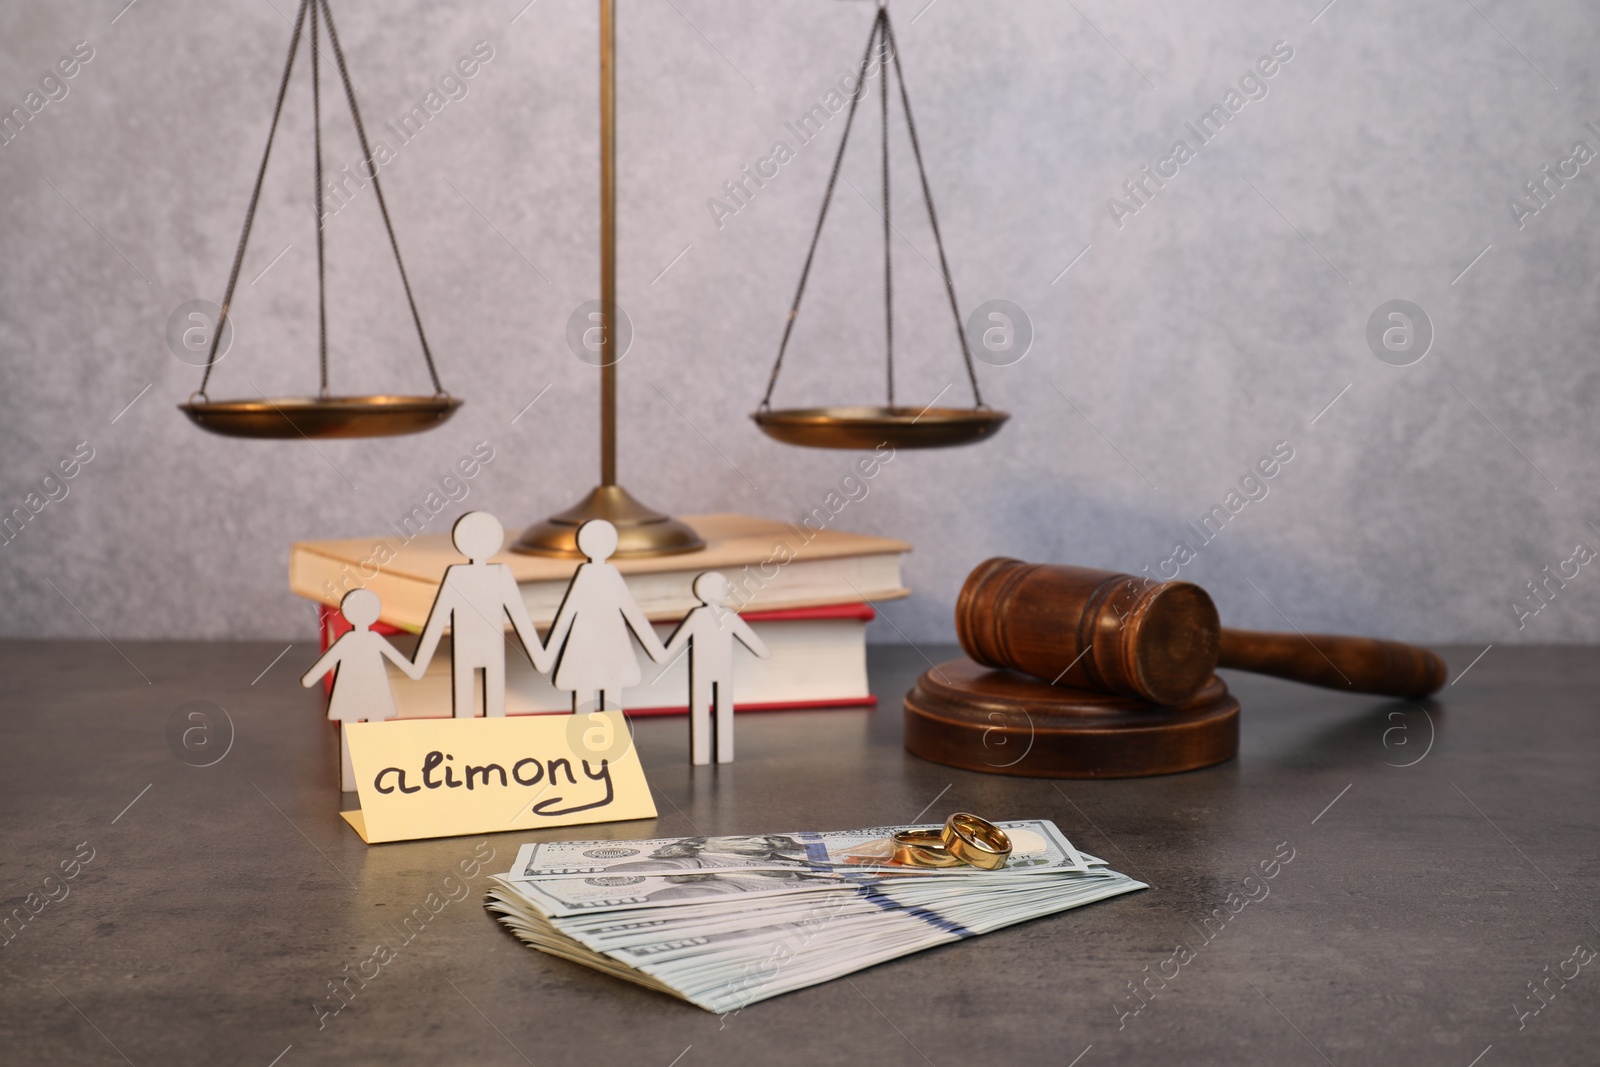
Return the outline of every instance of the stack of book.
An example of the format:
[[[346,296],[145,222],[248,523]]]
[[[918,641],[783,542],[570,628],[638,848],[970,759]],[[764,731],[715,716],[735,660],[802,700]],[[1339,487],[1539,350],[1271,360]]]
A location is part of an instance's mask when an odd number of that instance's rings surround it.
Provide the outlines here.
[[[875,613],[871,602],[904,597],[900,556],[912,547],[901,541],[731,514],[686,517],[708,548],[692,554],[612,561],[662,639],[698,601],[690,589],[696,576],[707,570],[721,571],[734,587],[730,603],[769,646],[770,659],[736,654],[734,684],[738,711],[874,705],[866,674],[865,630]],[[324,648],[349,627],[336,610],[343,595],[356,588],[369,588],[382,600],[382,620],[374,629],[393,635],[420,633],[446,567],[463,561],[445,533],[408,536],[392,529],[380,537],[295,543],[290,553],[290,590],[319,604],[320,637]],[[495,559],[511,566],[531,618],[543,634],[553,620],[578,561],[506,552]],[[688,685],[686,658],[658,666],[638,646],[642,685],[623,691],[624,706],[630,715],[686,713]],[[450,650],[443,642],[419,684],[393,672],[393,690],[400,717],[441,717],[451,715]],[[507,655],[507,710],[510,715],[570,711],[570,695],[557,690],[519,654]]]

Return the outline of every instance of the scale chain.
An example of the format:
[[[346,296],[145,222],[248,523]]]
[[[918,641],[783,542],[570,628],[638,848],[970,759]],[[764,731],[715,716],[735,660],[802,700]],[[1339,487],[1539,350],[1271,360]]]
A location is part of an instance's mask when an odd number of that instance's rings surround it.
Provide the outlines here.
[[[317,4],[313,3],[310,9],[310,61],[312,76],[313,119],[314,133],[316,235],[318,287],[320,396],[328,396],[328,354],[327,347],[324,221],[323,164],[320,97],[319,25]]]
[[[865,91],[866,73],[885,11],[881,8],[875,20],[858,71],[858,76],[840,142],[825,191],[817,223],[802,270],[797,289],[785,326],[779,349],[761,405],[762,409],[768,409],[802,300],[825,221],[837,183],[858,104]]]
[[[884,242],[884,270],[887,399],[889,408],[894,408],[894,340],[892,266],[889,130],[888,56],[889,36],[887,29],[887,5],[880,3],[879,64],[882,87],[880,93],[882,172],[882,207]]]
[[[898,46],[886,5],[879,6],[860,65],[858,78],[817,221],[766,390],[761,403],[761,410],[770,410],[770,403],[784,360],[840,173],[858,103],[865,91],[866,71],[876,45],[880,57],[882,88],[883,211],[885,243],[886,362],[889,407],[894,406],[893,341],[893,307],[888,136],[888,64],[892,61],[920,183],[939,258],[940,268],[976,407],[985,408],[968,340],[960,318],[959,305],[940,230],[903,73]]]
[[[218,318],[213,331],[209,350],[198,395],[204,399],[208,382],[216,360],[217,349],[226,324],[257,206],[297,51],[303,24],[311,0],[301,0],[294,23],[286,62],[279,86],[267,140],[247,210],[244,225],[236,251]]]
[[[884,28],[891,45],[891,52],[910,139],[929,216],[930,225],[935,241],[943,277],[976,407],[984,407],[967,336],[961,320],[957,298],[940,231],[903,74],[897,40],[884,10]],[[887,79],[885,75],[885,91],[887,91]]]
[[[396,261],[408,304],[419,338],[429,373],[437,394],[445,393],[437,372],[431,351],[423,328],[378,177],[378,168],[373,164],[371,150],[337,34],[328,0],[313,0],[320,2],[335,60],[352,114],[355,127],[366,164],[365,170],[371,172],[374,192]]]
[[[375,195],[436,395],[447,395],[438,374],[402,258],[342,50],[327,0],[301,0],[295,17],[287,57],[277,93],[271,124],[212,338],[198,396],[207,400],[206,388],[216,361],[217,350],[228,318],[245,254],[303,29],[309,12],[312,40],[312,81],[317,219],[320,384],[323,398],[328,395],[328,382],[323,218],[322,151],[320,112],[320,76],[317,47],[321,23],[325,23],[332,51],[364,157],[364,172],[370,171]]]

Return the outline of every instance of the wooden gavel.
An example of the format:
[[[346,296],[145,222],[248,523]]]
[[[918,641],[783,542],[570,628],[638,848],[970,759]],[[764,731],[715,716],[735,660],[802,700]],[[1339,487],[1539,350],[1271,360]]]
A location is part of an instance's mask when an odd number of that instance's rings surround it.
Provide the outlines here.
[[[1064,565],[1030,564],[1010,558],[993,558],[975,568],[965,582],[956,607],[957,636],[969,658],[984,666],[1019,670],[1052,684],[1138,697],[1163,706],[1178,705],[1196,694],[1219,666],[1270,675],[1332,689],[1416,699],[1434,693],[1445,681],[1444,660],[1429,650],[1396,642],[1349,636],[1282,634],[1222,628],[1214,602],[1200,586],[1184,581],[1159,582],[1130,575]]]

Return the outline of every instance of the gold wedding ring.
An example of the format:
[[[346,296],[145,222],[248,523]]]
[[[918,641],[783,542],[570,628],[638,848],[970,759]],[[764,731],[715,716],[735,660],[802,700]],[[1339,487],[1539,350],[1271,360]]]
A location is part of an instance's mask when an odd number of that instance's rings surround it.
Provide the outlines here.
[[[946,868],[966,865],[989,872],[1004,868],[1013,848],[1010,837],[998,826],[970,813],[955,813],[948,818],[942,830],[904,830],[893,833],[890,840],[893,850],[891,862],[896,865],[929,868]]]
[[[958,861],[983,870],[993,871],[1004,867],[1012,851],[1012,844],[1007,834],[996,825],[969,813],[955,813],[948,817],[941,838],[947,853]]]
[[[894,833],[891,838],[893,853],[891,860],[894,865],[930,868],[945,868],[963,865],[963,861],[952,854],[946,846],[942,831],[907,830]]]

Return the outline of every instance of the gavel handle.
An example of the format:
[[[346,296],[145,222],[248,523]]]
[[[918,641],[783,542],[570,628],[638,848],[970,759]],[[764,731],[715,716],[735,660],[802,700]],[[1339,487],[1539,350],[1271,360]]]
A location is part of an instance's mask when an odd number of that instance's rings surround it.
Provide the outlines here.
[[[1282,634],[1225,628],[1221,630],[1218,666],[1274,676],[1330,689],[1414,699],[1431,695],[1443,685],[1447,673],[1444,661],[1431,650],[1398,642],[1351,636]]]

